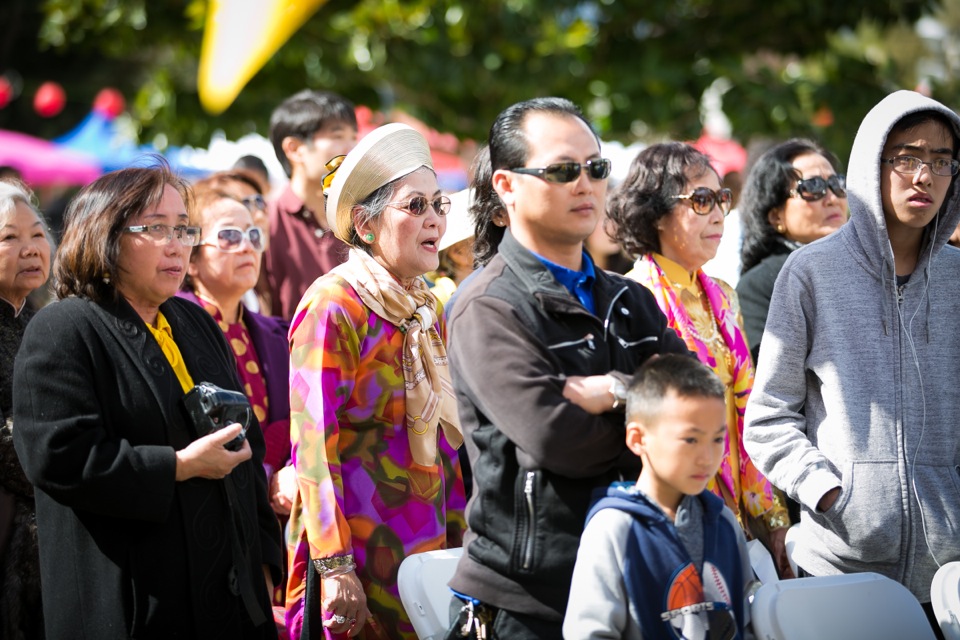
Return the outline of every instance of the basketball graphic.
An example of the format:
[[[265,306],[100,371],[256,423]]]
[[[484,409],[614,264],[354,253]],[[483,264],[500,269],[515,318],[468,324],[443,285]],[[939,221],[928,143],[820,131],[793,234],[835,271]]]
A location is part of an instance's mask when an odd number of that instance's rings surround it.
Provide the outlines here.
[[[679,640],[731,640],[736,637],[737,629],[733,615],[729,608],[732,604],[729,587],[719,570],[711,562],[704,562],[703,580],[693,564],[688,564],[677,573],[670,585],[667,594],[666,611],[660,615],[663,620],[668,621],[675,638]]]
[[[702,581],[692,563],[685,566],[676,576],[670,586],[666,603],[668,611],[672,611],[703,602],[704,594]]]

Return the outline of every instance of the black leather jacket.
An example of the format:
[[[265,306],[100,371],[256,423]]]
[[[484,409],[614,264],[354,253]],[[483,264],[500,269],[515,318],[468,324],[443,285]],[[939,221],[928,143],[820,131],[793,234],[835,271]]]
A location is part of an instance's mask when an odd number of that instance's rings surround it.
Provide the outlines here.
[[[497,607],[558,622],[565,611],[576,554],[593,490],[621,477],[635,479],[640,469],[639,459],[626,449],[623,411],[591,415],[562,396],[566,376],[616,375],[626,382],[644,360],[659,352],[690,353],[668,324],[651,294],[636,282],[598,270],[594,287],[596,316],[585,309],[553,276],[534,254],[522,247],[508,231],[497,254],[461,296],[450,322],[449,357],[474,478],[473,495],[468,506],[465,552],[450,587]]]

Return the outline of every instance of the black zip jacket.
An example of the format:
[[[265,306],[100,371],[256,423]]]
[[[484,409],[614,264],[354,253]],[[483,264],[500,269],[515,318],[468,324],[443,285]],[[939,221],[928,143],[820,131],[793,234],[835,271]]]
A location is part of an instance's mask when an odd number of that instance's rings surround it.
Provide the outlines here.
[[[467,509],[468,530],[464,540],[465,552],[450,587],[491,605],[553,621],[561,621],[566,607],[575,560],[593,490],[620,478],[636,480],[641,462],[626,448],[623,410],[593,416],[563,397],[565,377],[616,374],[626,382],[646,359],[655,353],[690,353],[668,324],[651,294],[636,282],[597,269],[594,292],[597,315],[588,312],[530,251],[521,246],[507,231],[497,255],[461,295],[450,321],[449,357],[467,449],[474,476],[473,493]]]

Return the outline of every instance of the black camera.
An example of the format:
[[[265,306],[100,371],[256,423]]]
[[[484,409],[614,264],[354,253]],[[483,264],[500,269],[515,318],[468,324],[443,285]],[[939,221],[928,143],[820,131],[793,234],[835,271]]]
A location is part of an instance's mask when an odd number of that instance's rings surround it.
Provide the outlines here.
[[[252,414],[252,409],[248,399],[244,394],[221,388],[211,383],[200,382],[184,396],[183,402],[200,438],[234,423],[239,423],[243,429],[238,436],[223,446],[230,451],[237,451],[242,447]]]

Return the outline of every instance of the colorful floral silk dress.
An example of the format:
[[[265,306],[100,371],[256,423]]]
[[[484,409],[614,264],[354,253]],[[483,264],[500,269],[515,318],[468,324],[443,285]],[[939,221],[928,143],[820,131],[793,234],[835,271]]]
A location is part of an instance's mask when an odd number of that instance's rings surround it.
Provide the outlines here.
[[[305,294],[291,324],[291,435],[300,491],[291,513],[289,547],[290,573],[287,594],[287,623],[291,638],[298,638],[305,605],[304,601],[307,571],[314,571],[311,560],[353,554],[376,628],[367,625],[359,637],[417,638],[399,599],[396,576],[401,561],[410,554],[462,545],[465,499],[458,456],[440,432],[436,465],[418,466],[411,458],[405,421],[404,380],[401,368],[402,332],[369,310],[348,283],[333,273],[317,280]]]

